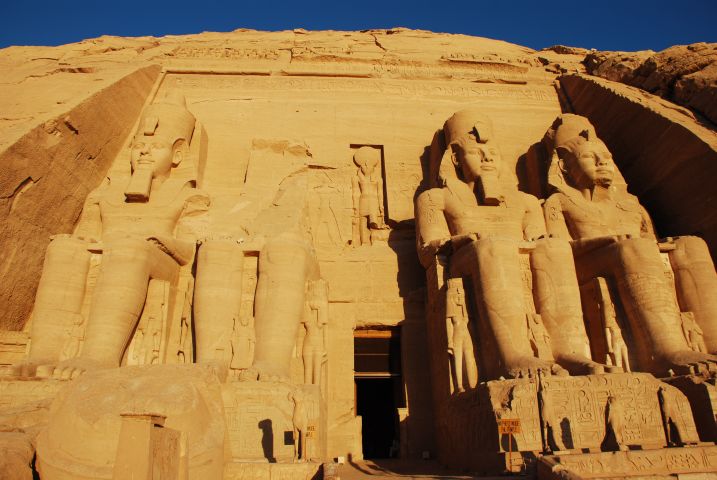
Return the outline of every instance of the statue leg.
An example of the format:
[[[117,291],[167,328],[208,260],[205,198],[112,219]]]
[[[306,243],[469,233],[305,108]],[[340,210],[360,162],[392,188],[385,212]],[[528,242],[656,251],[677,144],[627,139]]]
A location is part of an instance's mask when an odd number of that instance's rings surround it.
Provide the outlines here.
[[[87,250],[86,242],[70,237],[59,237],[51,241],[46,253],[41,277],[37,292],[32,319],[31,342],[27,361],[16,368],[18,374],[33,375],[34,371],[28,371],[39,365],[57,365],[64,344],[67,340],[75,318],[80,315],[85,293],[85,285],[89,266],[90,254]]]
[[[287,233],[268,241],[262,250],[259,259],[259,274],[255,302],[255,323],[256,333],[255,356],[252,369],[260,378],[273,379],[288,378],[292,351],[295,345],[297,333],[304,313],[306,281],[318,278],[318,266],[310,246],[301,236]]]
[[[473,349],[474,348],[471,336],[467,335],[464,338],[462,348],[466,374],[469,388],[476,388],[478,381],[478,374],[477,365]]]
[[[171,281],[176,278],[179,268],[175,260],[152,244],[142,239],[134,239],[128,238],[105,245],[101,269],[93,295],[87,326],[84,345],[80,357],[62,362],[55,371],[54,376],[58,378],[73,378],[89,368],[106,368],[119,366],[123,354],[143,308],[150,278]]]
[[[313,379],[312,384],[317,385],[321,385],[321,379],[322,361],[323,357],[321,351],[317,349],[312,355],[313,361]]]
[[[456,381],[456,392],[462,392],[465,390],[464,385],[463,371],[464,359],[463,342],[461,338],[457,343],[454,337],[454,366]]]
[[[553,238],[546,238],[536,241],[536,248],[531,254],[530,258],[533,277],[533,288],[536,307],[550,336],[552,352],[557,362],[573,374],[604,373],[604,366],[592,360],[586,353],[590,351],[588,337],[583,319],[580,292],[571,247],[567,241]]]
[[[487,238],[475,241],[461,248],[452,255],[450,261],[450,273],[451,277],[470,276],[475,293],[481,318],[479,322],[480,336],[488,348],[493,344],[498,361],[486,366],[488,372],[487,377],[496,378],[501,375],[515,377],[536,375],[539,369],[550,369],[551,363],[535,358],[529,343],[526,316],[528,310],[520,293],[525,288],[521,271],[518,247],[515,242]]]
[[[304,384],[313,384],[314,356],[313,352],[308,352],[305,350],[302,355],[304,370]]]
[[[699,237],[688,236],[675,239],[676,249],[669,253],[670,262],[674,271],[678,297],[678,301],[683,311],[689,311],[694,313],[695,319],[703,331],[705,344],[709,352],[717,352],[717,274],[706,243]]]
[[[628,319],[634,340],[633,345],[637,353],[640,369],[663,376],[670,369],[687,373],[691,367],[705,369],[704,362],[713,362],[716,358],[690,350],[682,333],[680,312],[671,284],[664,272],[664,266],[657,245],[653,240],[640,238],[630,238],[591,253],[586,262],[590,267],[581,271],[580,275],[604,276],[606,270],[611,270],[610,274],[615,277],[620,297]]]
[[[361,245],[371,245],[371,240],[369,220],[369,216],[362,216],[360,219],[360,233]]]
[[[198,252],[196,280],[194,295],[195,330],[196,355],[197,363],[215,363],[224,368],[228,367],[228,358],[234,322],[238,318],[242,289],[243,252],[236,242],[231,240],[208,240],[201,245]]]

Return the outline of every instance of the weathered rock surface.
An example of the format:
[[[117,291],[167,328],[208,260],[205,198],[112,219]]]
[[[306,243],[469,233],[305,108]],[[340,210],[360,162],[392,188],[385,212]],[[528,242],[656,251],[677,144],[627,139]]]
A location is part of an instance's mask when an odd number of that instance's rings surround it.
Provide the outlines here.
[[[660,52],[647,51],[631,52],[591,52],[585,56],[585,65],[588,73],[637,87],[649,92],[690,108],[705,117],[713,123],[717,123],[717,43],[698,43],[684,46],[674,46]]]

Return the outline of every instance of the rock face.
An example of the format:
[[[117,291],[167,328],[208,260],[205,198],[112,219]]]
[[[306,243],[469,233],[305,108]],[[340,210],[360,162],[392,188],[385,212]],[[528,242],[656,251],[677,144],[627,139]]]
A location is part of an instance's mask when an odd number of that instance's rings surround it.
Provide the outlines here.
[[[401,29],[353,32],[251,31],[133,39],[106,37],[59,47],[14,47],[0,51],[0,64],[6,71],[0,123],[0,400],[0,438],[11,452],[2,468],[48,480],[71,478],[316,478],[323,462],[338,457],[435,457],[448,466],[490,474],[527,469],[547,478],[569,475],[628,476],[649,462],[651,474],[715,473],[715,447],[697,443],[715,441],[714,381],[717,346],[717,276],[710,253],[717,250],[715,195],[717,136],[692,111],[626,83],[650,59],[602,63],[609,80],[585,73],[585,50],[559,46],[540,52],[496,40]],[[671,83],[648,74],[658,91]]]
[[[586,55],[585,64],[587,73],[638,87],[646,91],[690,108],[717,125],[717,43],[697,43],[692,45],[671,47],[658,53],[652,51],[632,52],[591,52]]]

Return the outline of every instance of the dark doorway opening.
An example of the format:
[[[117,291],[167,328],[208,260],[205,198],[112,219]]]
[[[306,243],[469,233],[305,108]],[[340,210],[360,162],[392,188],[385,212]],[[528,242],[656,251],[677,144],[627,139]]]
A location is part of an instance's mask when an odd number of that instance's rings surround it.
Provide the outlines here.
[[[362,417],[362,437],[363,457],[369,459],[376,459],[398,457],[400,448],[398,408],[405,407],[400,363],[400,329],[396,328],[378,330],[356,330],[354,346],[355,359],[356,414]]]
[[[398,419],[394,395],[394,378],[356,378],[356,392],[357,414],[362,417],[362,440],[363,454],[365,459],[388,458],[396,455],[394,443],[398,443]]]

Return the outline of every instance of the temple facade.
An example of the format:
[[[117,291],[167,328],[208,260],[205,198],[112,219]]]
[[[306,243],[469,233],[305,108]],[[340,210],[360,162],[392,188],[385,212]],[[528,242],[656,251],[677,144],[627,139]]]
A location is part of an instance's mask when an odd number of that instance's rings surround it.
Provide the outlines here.
[[[475,474],[525,473],[536,478],[609,478],[717,473],[717,277],[712,256],[717,252],[717,218],[712,200],[717,167],[715,126],[689,110],[635,88],[585,73],[579,49],[536,51],[496,40],[395,29],[354,32],[233,32],[157,38],[101,38],[61,47],[15,47],[0,52],[0,57],[15,80],[0,104],[9,113],[0,142],[0,444],[8,453],[0,470],[47,479],[153,479],[336,478],[336,463],[382,458],[429,459]]]

